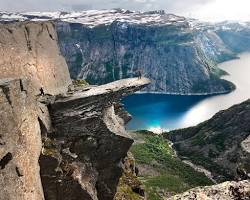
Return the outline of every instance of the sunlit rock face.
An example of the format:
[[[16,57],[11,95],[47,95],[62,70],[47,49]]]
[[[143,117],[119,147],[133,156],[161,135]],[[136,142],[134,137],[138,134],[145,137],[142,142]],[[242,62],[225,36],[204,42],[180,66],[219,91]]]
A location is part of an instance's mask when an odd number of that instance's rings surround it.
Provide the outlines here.
[[[57,42],[57,35],[52,24],[45,22],[33,22],[27,23],[21,22],[23,23],[18,23],[0,24],[0,79],[9,78],[15,78],[30,79],[36,92],[39,93],[39,89],[42,87],[45,93],[54,94],[58,94],[66,91],[68,86],[71,82],[67,68],[67,65],[64,59],[60,54]]]
[[[41,115],[48,114],[47,108],[36,101],[34,91],[31,84],[25,81],[19,80],[1,80],[0,83],[0,189],[1,187],[0,196],[0,200],[32,200],[30,199],[39,200],[45,199],[43,197],[43,192],[41,184],[38,161],[42,147],[40,127],[38,118],[42,119]]]
[[[0,24],[0,111],[0,199],[3,200],[43,200],[44,196],[40,176],[40,168],[38,162],[42,148],[41,134],[51,129],[51,125],[50,116],[47,107],[43,104],[37,101],[39,90],[42,87],[45,93],[56,94],[62,93],[68,90],[68,86],[71,82],[65,59],[60,55],[57,43],[57,38],[56,33],[51,23],[41,23],[22,23]]]

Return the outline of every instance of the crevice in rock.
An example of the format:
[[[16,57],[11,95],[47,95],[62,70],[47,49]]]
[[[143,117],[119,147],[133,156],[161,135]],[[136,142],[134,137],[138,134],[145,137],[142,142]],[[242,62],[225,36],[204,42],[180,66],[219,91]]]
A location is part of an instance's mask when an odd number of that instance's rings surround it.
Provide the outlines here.
[[[32,48],[31,43],[29,39],[30,32],[28,28],[28,27],[25,26],[25,32],[24,30],[25,36],[25,37],[27,45],[29,51],[32,51]]]
[[[7,30],[11,35],[13,32],[11,29],[7,28]]]
[[[39,107],[41,112],[44,113],[44,112],[41,107]]]
[[[49,30],[48,26],[46,24],[46,28],[49,35],[52,40],[55,40]]]
[[[4,94],[5,94],[6,98],[10,105],[12,105],[12,102],[10,96],[10,91],[8,87],[4,86],[0,86],[1,87]]]
[[[144,191],[143,189],[139,187],[134,187],[136,188],[132,188],[132,191],[138,194],[143,197],[145,196]]]
[[[3,169],[6,167],[6,166],[13,158],[12,154],[9,152],[0,160],[0,168]]]
[[[15,169],[18,176],[18,177],[22,177],[23,175],[23,173],[22,175],[18,167],[15,168]]]
[[[38,117],[38,121],[40,126],[41,134],[42,136],[46,136],[47,137],[48,130],[47,129],[45,125],[41,119],[39,118],[41,117]]]
[[[20,84],[20,88],[22,92],[27,92],[24,88],[24,86],[22,80],[19,81]]]
[[[37,36],[38,37],[41,35],[44,29],[44,26],[42,24],[41,28],[38,33]]]
[[[3,141],[2,140],[2,135],[0,135],[0,145],[4,145],[7,144]]]

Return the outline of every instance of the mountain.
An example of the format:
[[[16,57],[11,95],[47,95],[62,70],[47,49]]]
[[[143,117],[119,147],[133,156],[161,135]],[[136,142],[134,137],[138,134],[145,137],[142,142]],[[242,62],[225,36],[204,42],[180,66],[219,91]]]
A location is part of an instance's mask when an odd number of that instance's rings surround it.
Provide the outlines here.
[[[135,76],[139,69],[153,82],[149,85],[144,91],[166,93],[187,94],[225,93],[234,90],[234,85],[219,78],[225,73],[216,67],[217,63],[227,60],[235,58],[238,52],[232,46],[226,43],[228,38],[222,31],[224,25],[216,25],[204,23],[171,14],[167,14],[163,11],[141,12],[137,12],[119,9],[113,10],[94,10],[78,12],[56,12],[0,13],[0,19],[6,23],[17,20],[28,21],[41,21],[50,20],[54,21],[57,31],[62,55],[65,57],[70,70],[71,77],[75,79],[85,79],[92,84],[101,84],[120,79]]]
[[[131,117],[119,102],[121,98],[141,89],[151,82],[146,78],[138,79],[137,78],[121,80],[101,86],[86,86],[84,81],[77,81],[72,83],[65,60],[61,55],[58,47],[56,30],[51,22],[17,22],[15,23],[0,24],[0,153],[0,200],[25,200],[29,199],[36,200],[54,200],[59,199],[64,200],[95,200],[100,199],[111,200],[115,195],[120,178],[125,168],[123,161],[133,141],[126,132],[124,126]],[[40,92],[42,86],[44,95]]]
[[[211,171],[214,177],[219,181],[235,179],[245,179],[249,176],[250,170],[249,166],[250,160],[250,145],[249,147],[250,139],[250,99],[238,105],[236,105],[227,110],[218,112],[213,118],[194,127],[174,131],[165,134],[165,137],[171,140],[174,144],[174,148],[176,149],[179,156],[186,160],[191,160],[194,164],[202,166]]]

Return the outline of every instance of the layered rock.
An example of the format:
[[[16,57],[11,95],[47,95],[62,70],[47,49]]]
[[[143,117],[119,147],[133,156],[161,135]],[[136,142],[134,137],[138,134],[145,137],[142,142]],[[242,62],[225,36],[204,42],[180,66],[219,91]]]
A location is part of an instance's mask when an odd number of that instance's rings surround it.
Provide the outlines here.
[[[245,179],[250,177],[250,153],[249,139],[250,131],[250,99],[238,105],[236,105],[227,110],[218,112],[213,118],[194,127],[173,131],[164,135],[169,139],[173,141],[178,154],[186,159],[190,159],[196,164],[203,166],[211,171],[217,180]]]
[[[0,79],[9,78],[20,78],[30,80],[36,92],[39,93],[39,89],[42,87],[45,93],[56,94],[66,92],[68,86],[71,82],[65,59],[61,56],[57,42],[58,41],[56,33],[52,23],[46,22],[30,22],[26,23],[21,23],[0,24]]]
[[[225,182],[221,184],[211,186],[195,188],[190,190],[186,192],[167,199],[172,200],[172,199],[179,200],[230,200],[234,199],[241,200],[249,200],[250,196],[250,181],[245,180],[247,181],[235,182]]]
[[[115,194],[119,179],[122,174],[123,158],[125,158],[133,140],[129,137],[124,128],[124,121],[126,122],[128,118],[127,114],[121,111],[121,107],[117,105],[120,98],[141,89],[149,84],[149,80],[144,78],[140,79],[135,78],[117,81],[109,84],[82,90],[75,91],[63,97],[59,97],[54,101],[49,102],[49,108],[54,128],[54,132],[47,135],[44,139],[44,150],[40,160],[42,181],[46,199],[106,199],[113,199]]]

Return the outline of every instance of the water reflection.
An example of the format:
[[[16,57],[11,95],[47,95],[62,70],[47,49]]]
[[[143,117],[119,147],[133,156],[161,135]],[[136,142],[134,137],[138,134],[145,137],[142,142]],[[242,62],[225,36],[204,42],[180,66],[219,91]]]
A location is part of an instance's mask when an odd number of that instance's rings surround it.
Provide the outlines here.
[[[219,67],[227,71],[231,76],[225,76],[224,78],[232,82],[236,85],[237,89],[233,92],[229,94],[213,96],[186,96],[170,95],[148,94],[143,94],[133,95],[125,98],[123,102],[126,108],[133,116],[133,120],[128,125],[128,129],[141,129],[170,130],[178,128],[182,128],[195,125],[210,118],[217,112],[220,110],[226,109],[235,104],[242,102],[250,97],[250,57],[250,53],[245,53],[240,55],[240,59],[222,63]]]

